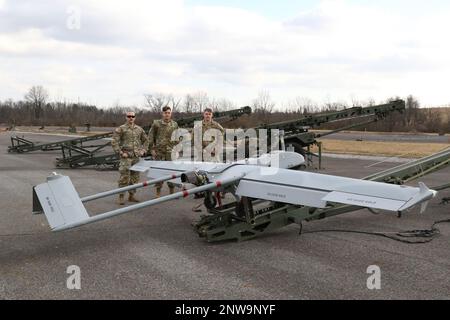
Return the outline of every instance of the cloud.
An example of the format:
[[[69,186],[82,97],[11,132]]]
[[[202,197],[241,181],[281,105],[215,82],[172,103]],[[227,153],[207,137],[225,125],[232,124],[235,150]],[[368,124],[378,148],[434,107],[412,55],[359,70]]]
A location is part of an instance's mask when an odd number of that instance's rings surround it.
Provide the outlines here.
[[[0,0],[0,82],[5,87],[1,99],[22,97],[28,85],[41,84],[50,88],[54,95],[65,94],[108,106],[118,100],[124,103],[143,103],[143,92],[164,90],[178,94],[199,91],[233,99],[238,103],[247,104],[264,88],[281,104],[301,94],[317,100],[329,99],[348,100],[352,96],[382,100],[394,95],[421,94],[420,98],[426,103],[437,104],[449,103],[450,98],[436,82],[445,81],[450,68],[449,45],[445,39],[450,23],[446,18],[450,10],[443,8],[420,15],[411,15],[375,5],[356,5],[346,1],[321,1],[317,5],[286,20],[275,20],[249,10],[225,6],[188,5],[182,0],[154,1],[85,0],[71,1],[24,1]],[[67,28],[68,19],[79,13],[80,29]]]

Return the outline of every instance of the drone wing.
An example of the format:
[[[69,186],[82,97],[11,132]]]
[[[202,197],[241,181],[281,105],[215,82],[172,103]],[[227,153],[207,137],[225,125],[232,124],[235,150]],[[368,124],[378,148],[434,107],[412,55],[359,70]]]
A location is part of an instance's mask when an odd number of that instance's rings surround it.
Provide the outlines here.
[[[141,172],[148,172],[148,177],[154,179],[169,175],[185,172],[198,171],[202,171],[214,176],[220,175],[232,167],[252,166],[263,167],[269,167],[274,165],[281,168],[291,168],[296,167],[304,163],[304,158],[299,154],[294,152],[280,151],[272,151],[272,152],[256,157],[241,160],[229,163],[208,162],[180,160],[168,161],[155,161],[148,158],[141,159],[138,163],[131,167],[131,170]]]
[[[176,175],[181,173],[190,172],[196,172],[201,171],[210,173],[211,172],[221,172],[227,168],[230,164],[215,163],[209,162],[185,161],[156,161],[143,159],[135,165],[130,168],[132,171],[147,172],[148,179],[158,179],[170,175]],[[184,186],[182,181],[179,177],[168,181],[169,182],[180,187]]]
[[[320,208],[325,208],[331,202],[392,211],[403,211],[428,200],[435,196],[437,192],[426,187],[423,183],[419,183],[419,187],[413,187],[383,183],[337,176],[282,169],[278,169],[271,174],[257,169],[247,174],[240,182],[236,191],[237,195],[274,201]]]
[[[131,170],[141,172],[147,172],[148,177],[152,179],[156,179],[165,176],[179,173],[197,171],[204,171],[210,173],[221,173],[232,164],[208,162],[192,161],[157,161],[149,159],[141,159],[139,162],[130,168]]]

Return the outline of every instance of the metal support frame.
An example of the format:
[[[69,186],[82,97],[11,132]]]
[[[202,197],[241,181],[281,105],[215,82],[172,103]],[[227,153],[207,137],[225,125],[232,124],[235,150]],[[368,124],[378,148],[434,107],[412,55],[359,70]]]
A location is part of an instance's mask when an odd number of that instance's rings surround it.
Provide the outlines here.
[[[34,145],[34,143],[33,142],[29,140],[24,138],[24,137],[13,136],[9,139],[11,139],[11,145],[12,146],[8,147],[8,152],[15,152],[15,150],[20,150],[20,148],[27,147],[33,147]]]
[[[61,149],[62,154],[62,158],[57,158],[55,161],[55,166],[61,168],[77,168],[86,166],[90,165],[94,165],[101,166],[106,168],[117,169],[118,163],[119,158],[117,154],[109,154],[99,155],[97,154],[112,144],[108,142],[97,146],[91,150],[87,148],[76,145],[63,145]]]
[[[387,104],[367,107],[355,107],[334,112],[308,116],[302,119],[277,123],[264,126],[272,128],[276,126],[286,129],[285,139],[287,143],[291,143],[298,145],[297,149],[301,148],[306,157],[306,167],[312,167],[314,157],[318,158],[319,162],[318,170],[322,168],[321,164],[322,160],[322,151],[320,142],[316,139],[329,135],[346,130],[373,123],[383,119],[393,112],[402,112],[405,108],[405,103],[402,99]],[[309,131],[309,127],[317,127],[328,122],[333,122],[350,119],[363,118],[371,117],[370,119],[323,133],[317,134]],[[319,153],[315,154],[310,151],[312,145],[319,145]],[[301,152],[299,149],[295,151]]]
[[[35,143],[22,137],[15,136],[11,137],[11,146],[8,147],[8,152],[23,153],[42,150],[42,151],[60,150],[64,146],[83,146],[83,142],[92,141],[111,137],[114,132],[106,132],[108,133],[99,134],[90,136],[82,137],[60,141],[59,142],[45,143],[43,144]],[[94,147],[98,147],[94,145],[95,146],[85,146],[85,148]]]
[[[361,209],[362,207],[346,205],[335,205],[328,208],[322,209],[278,203],[273,203],[267,202],[265,207],[258,209],[253,209],[253,219],[250,223],[237,214],[236,202],[227,204],[220,208],[216,208],[210,211],[211,215],[202,216],[199,222],[194,225],[194,228],[200,237],[204,237],[209,242],[228,240],[245,240],[253,238],[261,234],[289,225],[289,224],[321,219]],[[365,180],[401,184],[441,169],[450,164],[450,147],[436,154],[406,163],[384,171],[362,178]]]
[[[445,184],[440,186],[433,187],[432,189],[438,191],[444,190],[450,188],[450,183],[447,183],[449,184]]]
[[[255,129],[284,129],[286,133],[286,137],[292,134],[301,133],[306,131],[305,127],[309,128],[318,127],[323,124],[330,122],[375,115],[379,118],[383,118],[395,111],[402,112],[405,110],[405,102],[402,100],[397,100],[381,105],[362,107],[354,107],[337,111],[318,114],[307,115],[299,119],[280,122],[267,124],[263,124]]]

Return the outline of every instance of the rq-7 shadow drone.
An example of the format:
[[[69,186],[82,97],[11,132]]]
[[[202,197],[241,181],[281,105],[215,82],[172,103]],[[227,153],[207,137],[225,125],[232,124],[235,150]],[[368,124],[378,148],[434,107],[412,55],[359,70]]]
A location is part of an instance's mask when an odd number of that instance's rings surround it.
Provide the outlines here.
[[[341,204],[365,208],[387,210],[401,213],[421,203],[421,211],[425,211],[426,203],[438,193],[426,187],[423,183],[419,182],[419,187],[415,187],[293,170],[304,163],[304,157],[296,152],[274,151],[256,158],[251,158],[230,163],[195,162],[191,161],[155,161],[143,159],[131,169],[137,171],[146,172],[150,180],[134,185],[80,198],[69,177],[57,174],[48,177],[46,182],[33,187],[33,212],[44,213],[53,231],[60,231],[91,223],[135,210],[159,204],[168,201],[198,193],[204,193],[205,197],[204,203],[212,215],[203,219],[203,223],[211,218],[224,224],[235,222],[247,225],[252,231],[257,232],[263,218],[267,218],[267,214],[274,215],[305,207],[320,209],[325,209]],[[183,191],[93,216],[89,216],[83,203],[127,191],[155,184],[164,181],[170,181],[183,186]],[[235,200],[227,204],[221,204],[221,193],[230,193]],[[262,202],[271,204],[265,208],[273,208],[260,215],[256,208]],[[199,234],[205,236],[208,226],[204,223],[196,226]],[[234,238],[240,240],[246,238],[242,235]],[[217,240],[222,240],[219,229]],[[209,237],[208,241],[216,240]]]

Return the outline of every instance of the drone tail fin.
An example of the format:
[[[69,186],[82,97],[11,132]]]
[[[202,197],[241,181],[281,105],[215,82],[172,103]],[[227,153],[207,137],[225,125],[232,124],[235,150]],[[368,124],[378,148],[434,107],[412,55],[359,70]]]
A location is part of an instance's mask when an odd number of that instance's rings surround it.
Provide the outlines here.
[[[77,223],[87,220],[89,216],[82,202],[69,177],[56,174],[53,174],[47,178],[47,182],[33,187],[33,214],[44,213],[52,230],[62,227],[68,224]]]
[[[404,205],[400,210],[400,211],[407,210],[417,205],[417,204],[421,204],[420,213],[422,213],[426,210],[429,200],[433,198],[437,195],[438,192],[434,190],[428,188],[423,182],[419,182],[419,193],[417,194]]]

